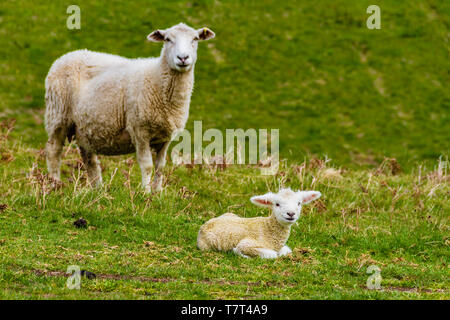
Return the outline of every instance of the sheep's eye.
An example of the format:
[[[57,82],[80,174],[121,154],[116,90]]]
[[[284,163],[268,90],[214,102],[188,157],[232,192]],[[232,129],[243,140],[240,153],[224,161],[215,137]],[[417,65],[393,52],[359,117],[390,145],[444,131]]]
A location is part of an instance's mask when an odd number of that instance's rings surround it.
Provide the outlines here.
[[[173,42],[171,39],[167,38],[165,38],[164,41],[171,43]]]
[[[276,203],[276,206],[279,207],[281,205],[278,203]]]
[[[301,202],[300,203],[299,201],[298,206],[301,206]]]

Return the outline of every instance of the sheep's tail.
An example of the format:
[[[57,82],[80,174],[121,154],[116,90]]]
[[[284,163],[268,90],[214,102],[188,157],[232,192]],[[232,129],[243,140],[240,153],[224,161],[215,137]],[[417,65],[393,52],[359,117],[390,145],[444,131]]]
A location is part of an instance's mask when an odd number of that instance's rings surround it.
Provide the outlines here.
[[[46,89],[45,100],[46,105],[45,120],[45,127],[48,134],[51,135],[58,130],[69,131],[72,124],[71,117],[72,94],[71,87],[67,82],[68,82],[67,78],[61,78],[49,74],[46,79],[45,85]]]

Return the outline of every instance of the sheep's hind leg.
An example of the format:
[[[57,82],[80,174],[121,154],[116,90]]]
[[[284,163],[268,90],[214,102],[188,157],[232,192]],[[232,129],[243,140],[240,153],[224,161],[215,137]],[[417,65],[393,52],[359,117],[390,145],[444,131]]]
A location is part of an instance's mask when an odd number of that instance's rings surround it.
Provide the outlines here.
[[[162,148],[158,151],[155,162],[155,175],[151,187],[154,191],[161,191],[162,187],[163,175],[162,171],[166,163],[166,156],[168,148],[170,144],[170,141],[163,144]]]
[[[67,131],[68,130],[60,127],[53,132],[49,134],[49,138],[46,144],[46,157],[48,172],[50,177],[56,182],[60,182],[60,175],[61,155],[66,136]]]
[[[145,193],[151,193],[151,184],[150,186],[152,176],[153,164],[152,156],[149,144],[150,139],[143,139],[136,141],[136,150],[137,160],[141,169],[142,179],[142,185]]]
[[[83,162],[87,170],[89,183],[92,185],[99,186],[103,183],[102,182],[101,168],[96,154],[87,151],[83,148],[80,148],[80,152],[82,157]]]

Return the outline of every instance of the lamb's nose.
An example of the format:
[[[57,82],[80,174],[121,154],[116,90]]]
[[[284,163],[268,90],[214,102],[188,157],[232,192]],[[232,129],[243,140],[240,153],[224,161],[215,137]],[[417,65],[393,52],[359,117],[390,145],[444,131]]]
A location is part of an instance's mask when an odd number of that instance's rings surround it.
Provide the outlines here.
[[[291,217],[292,217],[296,214],[293,212],[288,212],[287,215]]]
[[[180,61],[184,63],[189,57],[189,55],[177,55],[177,57]]]

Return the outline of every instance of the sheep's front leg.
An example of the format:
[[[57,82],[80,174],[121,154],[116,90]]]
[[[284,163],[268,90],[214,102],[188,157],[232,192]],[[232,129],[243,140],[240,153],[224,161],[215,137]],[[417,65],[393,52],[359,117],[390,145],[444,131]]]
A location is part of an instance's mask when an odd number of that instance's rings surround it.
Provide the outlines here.
[[[278,253],[279,256],[284,256],[293,252],[292,251],[288,246],[283,246]]]
[[[153,163],[152,156],[149,143],[150,139],[136,139],[136,149],[137,161],[140,167],[142,176],[142,186],[146,193],[151,193],[151,188],[150,184],[151,180],[153,167]]]
[[[163,169],[166,163],[166,156],[168,148],[170,144],[170,140],[169,142],[164,143],[162,147],[157,154],[155,162],[155,175],[154,179],[152,183],[152,189],[155,191],[161,191],[162,187],[163,175]]]
[[[267,258],[271,259],[279,257],[276,251],[270,249],[262,248],[255,240],[251,239],[242,239],[238,244],[233,250],[234,253],[241,256],[248,258],[250,256],[258,256],[261,258]]]
[[[89,152],[87,152],[84,148],[80,148],[80,153],[81,155],[88,174],[88,179],[91,184],[96,186],[100,186],[102,183],[101,167],[96,154]]]

